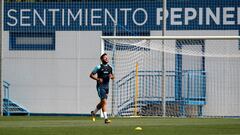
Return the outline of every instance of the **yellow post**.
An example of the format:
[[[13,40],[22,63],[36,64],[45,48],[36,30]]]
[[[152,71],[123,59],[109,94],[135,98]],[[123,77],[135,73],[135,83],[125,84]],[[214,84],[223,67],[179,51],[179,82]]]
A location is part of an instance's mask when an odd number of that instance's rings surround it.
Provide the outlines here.
[[[138,100],[138,63],[136,63],[136,74],[135,79],[136,77],[135,84],[135,88],[136,86],[135,93],[135,99],[134,102],[135,100],[134,112],[134,116],[137,116],[138,107],[137,109],[138,102],[137,104]]]

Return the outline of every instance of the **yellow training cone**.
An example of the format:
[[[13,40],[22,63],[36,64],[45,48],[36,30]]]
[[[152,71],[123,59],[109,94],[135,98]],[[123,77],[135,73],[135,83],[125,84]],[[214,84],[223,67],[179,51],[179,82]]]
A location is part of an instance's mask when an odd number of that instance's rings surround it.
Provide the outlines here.
[[[136,127],[135,130],[140,131],[143,129],[140,127]]]

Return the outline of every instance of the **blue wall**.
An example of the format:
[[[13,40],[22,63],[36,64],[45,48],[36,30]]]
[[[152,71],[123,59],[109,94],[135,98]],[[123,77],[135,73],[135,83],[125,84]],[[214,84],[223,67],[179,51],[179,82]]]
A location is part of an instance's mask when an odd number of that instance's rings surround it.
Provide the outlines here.
[[[114,19],[117,13],[117,23],[119,27],[124,27],[120,30],[126,29],[130,31],[140,31],[161,30],[162,26],[158,16],[161,16],[160,11],[162,8],[162,3],[156,1],[146,2],[138,1],[140,2],[133,1],[135,2],[120,2],[116,3],[112,2],[94,2],[82,3],[78,2],[66,3],[5,3],[4,8],[4,30],[9,31],[66,31],[87,30],[94,31],[96,30],[113,31],[114,24],[109,15],[110,14]],[[167,2],[169,14],[167,21],[167,29],[170,30],[238,30],[240,27],[240,1],[234,0],[201,0],[197,1],[193,0],[182,0],[178,1],[169,1]],[[208,23],[206,15],[210,13],[210,12],[214,15],[219,14],[216,23],[211,16]],[[190,19],[193,14],[192,9],[197,15],[191,19]],[[186,16],[190,16],[189,21],[186,21]],[[185,11],[187,8],[191,8],[189,12]],[[223,11],[227,11],[224,17]]]

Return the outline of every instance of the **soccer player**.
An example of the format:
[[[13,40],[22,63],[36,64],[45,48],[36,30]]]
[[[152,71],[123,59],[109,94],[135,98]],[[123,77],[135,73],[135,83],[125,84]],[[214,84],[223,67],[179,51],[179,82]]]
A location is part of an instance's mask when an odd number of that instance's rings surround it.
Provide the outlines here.
[[[95,121],[95,116],[97,112],[101,109],[102,109],[106,125],[107,124],[112,122],[108,119],[107,112],[107,101],[109,90],[109,81],[110,79],[114,79],[114,76],[112,72],[112,67],[108,64],[109,60],[108,55],[105,53],[101,55],[100,59],[102,63],[94,68],[92,72],[90,74],[90,78],[97,81],[97,88],[98,96],[100,97],[100,101],[97,105],[94,111],[91,111],[91,116],[92,114],[93,121]]]

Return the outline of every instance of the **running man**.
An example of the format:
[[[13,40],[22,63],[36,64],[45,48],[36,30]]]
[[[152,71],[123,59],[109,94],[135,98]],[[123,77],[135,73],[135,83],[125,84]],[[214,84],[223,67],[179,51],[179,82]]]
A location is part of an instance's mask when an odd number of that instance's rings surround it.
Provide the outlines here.
[[[112,122],[108,119],[107,112],[107,101],[109,90],[109,81],[110,79],[114,79],[114,76],[112,72],[112,67],[108,64],[109,60],[109,59],[106,53],[105,53],[101,55],[100,59],[102,63],[94,68],[90,75],[90,78],[97,81],[97,88],[98,96],[100,97],[100,101],[97,105],[94,111],[91,111],[91,116],[92,114],[93,121],[95,121],[95,116],[97,112],[98,112],[101,108],[103,113],[106,125],[107,124]]]

